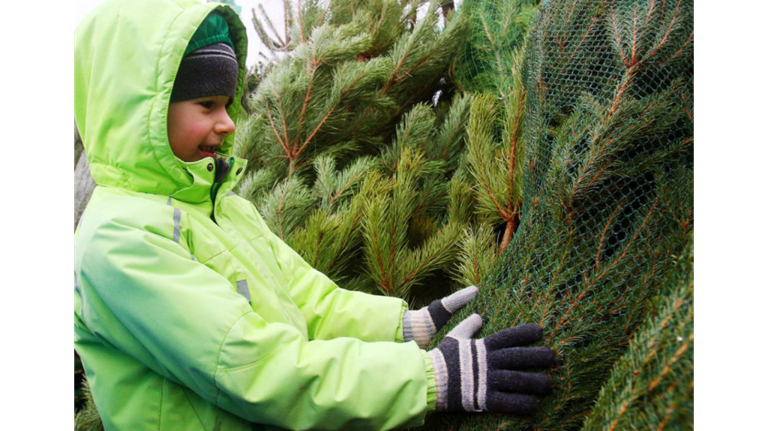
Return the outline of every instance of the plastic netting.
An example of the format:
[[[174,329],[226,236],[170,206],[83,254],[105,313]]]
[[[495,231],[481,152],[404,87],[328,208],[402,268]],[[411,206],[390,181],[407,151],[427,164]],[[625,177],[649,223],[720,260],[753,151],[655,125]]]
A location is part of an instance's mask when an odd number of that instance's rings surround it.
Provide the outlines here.
[[[512,325],[535,321],[544,327],[546,345],[557,350],[557,366],[551,372],[554,388],[552,395],[540,400],[541,411],[533,419],[481,415],[454,419],[463,422],[461,429],[579,429],[613,365],[624,351],[636,329],[653,311],[650,305],[675,260],[693,236],[693,1],[640,0],[596,1],[596,0],[543,1],[531,24],[524,47],[523,85],[526,94],[523,140],[525,156],[521,223],[494,273],[483,283],[481,294],[471,311],[482,312],[485,324],[481,336]],[[504,39],[504,23],[495,21],[493,11],[510,2],[465,1],[460,12],[472,14],[474,36],[469,41],[480,45],[467,48],[460,63],[469,70],[457,77],[470,89],[504,96],[505,90],[499,83],[510,78],[487,79],[495,73],[503,76],[515,73],[504,59],[520,42],[515,38]],[[496,13],[495,20],[508,19],[508,14]]]

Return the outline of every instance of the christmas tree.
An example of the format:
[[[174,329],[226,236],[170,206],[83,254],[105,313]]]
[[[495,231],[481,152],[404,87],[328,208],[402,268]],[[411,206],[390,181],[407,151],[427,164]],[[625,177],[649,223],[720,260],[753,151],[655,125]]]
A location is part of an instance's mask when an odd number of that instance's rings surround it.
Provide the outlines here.
[[[436,417],[424,429],[579,429],[618,358],[625,352],[631,336],[646,317],[666,275],[681,269],[673,267],[674,258],[682,252],[692,226],[693,156],[693,2],[643,2],[551,1],[542,5],[529,34],[524,55],[523,78],[526,95],[522,140],[525,148],[520,226],[502,258],[483,282],[473,310],[484,316],[483,336],[516,324],[531,322],[544,326],[545,344],[557,351],[557,366],[551,371],[554,392],[540,401],[540,413],[527,419],[491,415]],[[622,402],[607,395],[606,404]]]
[[[651,307],[653,311],[631,341],[627,352],[615,365],[610,378],[602,388],[598,400],[583,427],[585,431],[604,429],[693,429],[693,344],[694,339],[693,302],[693,238],[692,233],[688,246],[670,271]]]
[[[288,39],[266,41],[265,45],[292,52],[271,67],[248,101],[250,114],[237,137],[237,154],[249,159],[249,172],[237,193],[252,200],[271,229],[315,267],[346,288],[407,298],[416,306],[458,287],[479,281],[479,274],[495,260],[499,245],[489,232],[517,216],[506,206],[516,195],[506,196],[502,207],[476,214],[472,210],[478,197],[509,195],[510,186],[485,190],[476,187],[479,165],[485,162],[466,155],[465,128],[472,102],[471,96],[457,94],[451,66],[468,31],[465,14],[454,14],[451,8],[434,1],[422,8],[419,1],[344,1],[299,3]],[[509,168],[492,174],[509,180]],[[480,139],[476,145],[497,145]],[[502,145],[498,150],[509,153]]]
[[[461,4],[460,13],[466,15],[469,27],[466,38],[456,59],[453,75],[462,91],[477,93],[489,93],[506,100],[513,89],[517,87],[516,81],[521,76],[513,70],[519,61],[520,52],[524,46],[531,20],[534,16],[540,2],[536,0],[499,0],[495,1],[477,0],[466,0]]]

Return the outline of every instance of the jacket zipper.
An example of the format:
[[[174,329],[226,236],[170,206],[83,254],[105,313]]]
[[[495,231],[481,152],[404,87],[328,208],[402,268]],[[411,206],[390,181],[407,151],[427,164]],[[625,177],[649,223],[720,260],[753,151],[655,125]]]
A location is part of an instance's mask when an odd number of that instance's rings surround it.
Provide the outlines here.
[[[221,178],[216,179],[212,185],[211,190],[211,195],[212,209],[211,218],[214,222],[214,223],[218,224],[215,218],[215,202],[218,191],[224,181],[228,175],[234,162],[234,157],[230,157],[229,162],[227,167],[226,165],[226,173],[221,176]],[[214,178],[218,172],[220,168],[217,163],[214,163]]]

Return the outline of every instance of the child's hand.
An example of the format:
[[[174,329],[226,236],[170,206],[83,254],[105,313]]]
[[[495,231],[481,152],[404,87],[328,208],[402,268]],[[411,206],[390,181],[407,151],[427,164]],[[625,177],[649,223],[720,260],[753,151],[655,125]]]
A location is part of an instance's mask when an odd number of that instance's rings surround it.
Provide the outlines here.
[[[550,388],[550,379],[547,374],[517,371],[522,369],[551,367],[554,361],[554,351],[545,347],[518,347],[539,340],[542,336],[542,328],[535,324],[528,324],[505,329],[482,339],[470,339],[482,324],[481,316],[474,314],[455,327],[437,347],[428,353],[432,359],[437,389],[437,410],[477,412],[488,411],[523,415],[535,412],[538,407],[537,401],[527,394],[546,394]]]
[[[456,292],[449,296],[442,299],[433,301],[429,306],[413,311],[409,310],[405,312],[403,319],[404,341],[407,342],[412,340],[416,342],[420,348],[425,349],[429,344],[432,338],[447,322],[454,313],[476,297],[479,289],[473,285]]]

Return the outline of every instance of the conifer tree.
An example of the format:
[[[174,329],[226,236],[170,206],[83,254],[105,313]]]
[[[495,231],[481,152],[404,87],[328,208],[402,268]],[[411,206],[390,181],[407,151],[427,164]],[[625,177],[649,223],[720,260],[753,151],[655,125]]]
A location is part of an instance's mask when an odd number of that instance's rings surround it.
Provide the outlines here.
[[[481,292],[471,309],[460,313],[482,312],[485,323],[482,336],[513,325],[530,322],[544,326],[545,344],[557,351],[557,366],[551,370],[554,392],[540,401],[540,413],[528,419],[489,415],[434,417],[424,429],[579,429],[616,361],[624,354],[630,338],[649,313],[650,303],[660,290],[665,276],[673,270],[673,258],[681,254],[693,225],[693,103],[693,25],[692,2],[553,0],[542,5],[527,38],[523,73],[525,91],[523,183],[520,226],[501,259],[481,285]]]
[[[513,70],[519,62],[519,51],[523,48],[530,24],[540,2],[536,0],[498,0],[494,1],[478,0],[463,0],[459,11],[466,15],[469,22],[468,34],[455,61],[452,73],[460,90],[475,93],[488,93],[505,100],[513,89],[517,88],[516,81],[520,76]]]
[[[249,159],[249,172],[237,192],[253,201],[270,228],[314,266],[344,287],[406,298],[421,304],[474,278],[457,269],[463,244],[472,240],[466,237],[476,219],[471,177],[465,154],[465,128],[472,98],[457,93],[448,71],[467,29],[464,17],[449,12],[441,17],[441,2],[432,1],[417,20],[419,1],[376,0],[372,1],[299,2],[285,48],[292,53],[274,64],[249,99],[250,115],[236,137],[238,155]]]

